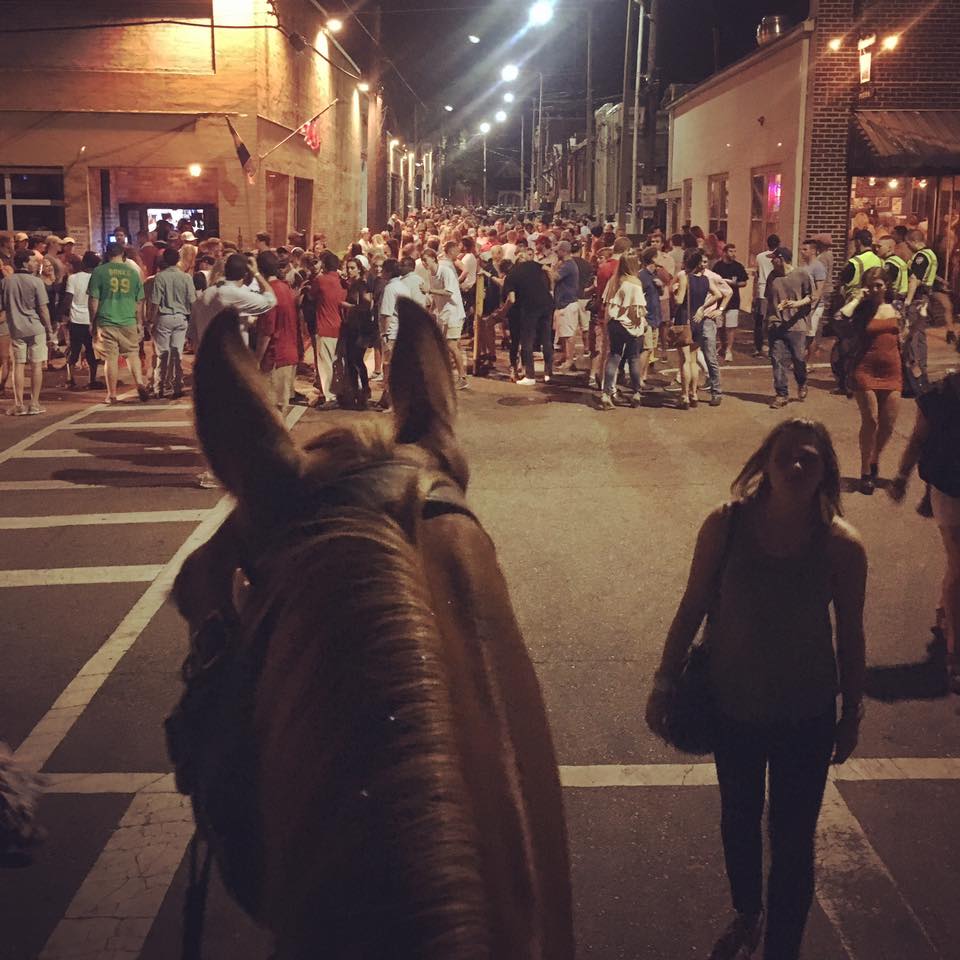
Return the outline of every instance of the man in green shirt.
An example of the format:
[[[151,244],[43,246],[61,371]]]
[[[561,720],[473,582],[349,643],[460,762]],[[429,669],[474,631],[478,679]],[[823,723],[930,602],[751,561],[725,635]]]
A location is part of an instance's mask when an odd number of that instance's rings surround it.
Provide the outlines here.
[[[108,394],[107,403],[117,403],[118,369],[118,356],[124,356],[142,402],[149,400],[148,388],[143,380],[139,360],[139,346],[143,333],[144,288],[139,269],[125,261],[124,248],[114,241],[106,247],[106,261],[93,271],[88,286],[89,307],[94,345],[105,361],[105,373]]]

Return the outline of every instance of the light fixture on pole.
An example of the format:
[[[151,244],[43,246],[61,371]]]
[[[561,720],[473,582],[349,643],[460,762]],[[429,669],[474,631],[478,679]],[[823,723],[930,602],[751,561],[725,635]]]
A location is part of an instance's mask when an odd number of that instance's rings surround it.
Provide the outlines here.
[[[472,35],[468,35],[468,41],[472,44],[480,44],[480,39],[478,36],[470,34]]]
[[[370,84],[365,81],[361,81],[357,83],[357,88],[359,92],[364,93],[368,93],[370,89]]]
[[[452,105],[448,104],[444,106],[444,110],[447,112],[453,112],[454,108]]]
[[[507,119],[507,115],[506,111],[502,110],[498,110],[495,115],[495,120],[499,123],[504,123]]]
[[[485,135],[489,133],[492,125],[488,122],[484,121],[479,126],[480,134]]]
[[[508,64],[501,69],[501,77],[504,82],[511,82],[517,79],[519,75],[519,68],[513,64]]]
[[[326,25],[326,29],[331,33],[337,33],[341,31],[343,27],[343,21],[340,19],[335,17],[327,20]]]
[[[554,12],[554,4],[549,0],[539,0],[531,6],[529,13],[529,22],[531,26],[542,26],[548,23],[552,19]]]
[[[509,91],[503,94],[503,101],[509,104],[515,102],[515,95]]]

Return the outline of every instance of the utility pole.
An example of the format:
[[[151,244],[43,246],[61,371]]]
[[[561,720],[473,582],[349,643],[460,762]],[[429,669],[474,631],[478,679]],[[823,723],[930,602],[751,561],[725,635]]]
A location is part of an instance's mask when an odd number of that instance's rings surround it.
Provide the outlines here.
[[[659,25],[659,0],[649,0],[647,67],[647,104],[645,120],[647,155],[645,166],[646,176],[659,187],[659,181],[657,171],[657,129],[660,100],[659,83],[656,64],[657,40]]]
[[[593,9],[590,5],[587,11],[586,83],[586,153],[587,213],[592,217],[595,212],[594,172],[594,121],[592,75],[592,55]]]
[[[525,113],[522,109],[520,113],[521,117],[520,152],[519,173],[520,171],[520,205],[521,209],[525,208],[524,200],[525,196],[525,179],[524,175],[525,153],[524,144],[525,146]]]
[[[539,87],[538,118],[536,140],[537,138],[537,179],[534,188],[537,197],[538,203],[541,202],[542,192],[542,185],[544,158],[543,145],[543,75],[541,71],[539,74]]]
[[[631,233],[637,233],[639,220],[637,199],[638,195],[638,146],[639,124],[640,94],[642,59],[645,23],[645,9],[644,0],[639,0],[639,19],[634,86],[632,140],[631,197]]]
[[[630,74],[630,52],[633,17],[633,8],[634,0],[626,0],[626,21],[624,41],[624,52],[621,109],[621,121],[620,144],[617,178],[618,199],[617,208],[617,229],[626,230],[626,207],[628,179],[627,174],[627,167],[629,160],[629,142],[627,136],[627,108]]]
[[[482,196],[482,204],[485,211],[487,207],[487,135],[483,134],[483,173]]]

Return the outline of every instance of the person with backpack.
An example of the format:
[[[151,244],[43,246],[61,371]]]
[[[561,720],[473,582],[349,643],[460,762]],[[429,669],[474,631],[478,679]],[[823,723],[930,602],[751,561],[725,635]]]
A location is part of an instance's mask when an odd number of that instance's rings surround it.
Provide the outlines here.
[[[911,472],[919,464],[919,475],[928,485],[932,515],[938,526],[944,546],[946,565],[940,605],[937,611],[936,630],[942,634],[946,642],[946,665],[949,690],[960,695],[960,372],[953,372],[918,397],[916,420],[912,434],[901,459],[899,470],[889,489],[890,496],[898,503],[904,500]]]
[[[704,618],[709,659],[708,688],[715,712],[712,727],[713,750],[720,790],[722,842],[735,915],[708,955],[711,960],[733,960],[754,955],[764,937],[763,960],[798,960],[805,924],[814,894],[815,832],[830,763],[843,763],[857,747],[866,669],[863,615],[868,560],[858,532],[841,517],[839,463],[828,431],[821,422],[795,418],[781,421],[749,458],[732,485],[733,501],[713,510],[700,528],[686,589],[667,636],[646,709],[646,723],[655,734],[669,742],[671,713],[685,661]],[[770,868],[764,912],[762,824],[769,772]],[[835,713],[838,693],[842,704],[839,721]]]

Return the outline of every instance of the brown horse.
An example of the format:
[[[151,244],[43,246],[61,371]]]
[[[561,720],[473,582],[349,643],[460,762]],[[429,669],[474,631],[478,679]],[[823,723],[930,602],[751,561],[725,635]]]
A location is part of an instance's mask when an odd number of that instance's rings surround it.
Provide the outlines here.
[[[263,876],[254,917],[275,936],[277,960],[323,957],[338,960],[569,960],[574,954],[567,843],[557,766],[539,685],[520,633],[493,545],[462,499],[469,472],[454,435],[455,398],[446,347],[431,317],[410,301],[401,300],[399,333],[390,374],[394,419],[358,417],[352,426],[328,430],[299,450],[268,403],[252,355],[241,342],[235,313],[218,315],[206,333],[197,358],[195,396],[198,436],[214,470],[238,501],[222,530],[187,560],[173,591],[180,611],[195,630],[215,612],[227,612],[241,634],[263,643],[250,712]]]

